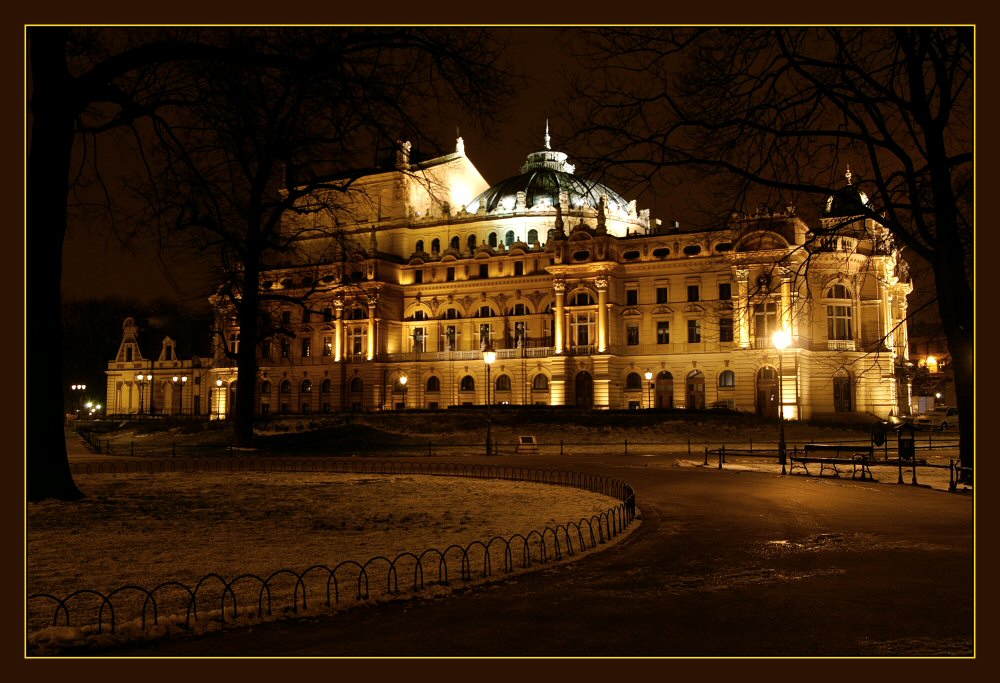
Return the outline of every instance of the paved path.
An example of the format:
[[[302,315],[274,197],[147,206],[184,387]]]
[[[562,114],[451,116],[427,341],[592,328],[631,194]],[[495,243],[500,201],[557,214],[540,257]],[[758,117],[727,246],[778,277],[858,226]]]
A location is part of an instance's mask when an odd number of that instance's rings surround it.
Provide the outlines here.
[[[667,461],[620,456],[606,458],[511,458],[523,465],[572,468],[611,475],[635,485],[642,523],[621,543],[573,562],[494,584],[467,589],[451,596],[360,607],[327,617],[270,624],[90,652],[108,656],[807,656],[973,655],[973,494],[949,493],[927,488],[839,479],[671,467]]]

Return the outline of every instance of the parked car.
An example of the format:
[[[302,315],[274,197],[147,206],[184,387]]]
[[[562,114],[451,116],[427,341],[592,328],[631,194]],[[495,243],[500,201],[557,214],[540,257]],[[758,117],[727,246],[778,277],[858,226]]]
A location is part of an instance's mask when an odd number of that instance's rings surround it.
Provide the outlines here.
[[[938,429],[945,430],[958,425],[958,409],[953,407],[943,406],[939,406],[923,414],[916,416],[913,421],[914,426],[918,428]]]

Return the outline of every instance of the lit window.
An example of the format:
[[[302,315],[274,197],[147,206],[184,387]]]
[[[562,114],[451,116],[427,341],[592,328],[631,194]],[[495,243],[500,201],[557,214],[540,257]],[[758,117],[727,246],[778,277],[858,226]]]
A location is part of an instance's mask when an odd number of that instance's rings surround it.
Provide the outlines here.
[[[688,343],[697,343],[701,341],[701,322],[698,320],[688,320]]]
[[[634,323],[629,323],[627,326],[627,345],[639,345],[639,328],[638,324]]]
[[[670,344],[670,328],[669,321],[657,321],[657,344]]]
[[[720,374],[719,379],[719,387],[731,388],[735,386],[735,373],[731,370],[725,370]]]

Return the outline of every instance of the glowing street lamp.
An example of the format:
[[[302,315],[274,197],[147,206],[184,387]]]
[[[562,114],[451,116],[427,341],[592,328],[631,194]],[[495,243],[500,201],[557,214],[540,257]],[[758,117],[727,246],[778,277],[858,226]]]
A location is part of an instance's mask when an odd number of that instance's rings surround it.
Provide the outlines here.
[[[173,376],[172,380],[174,384],[174,386],[179,388],[178,414],[183,414],[183,388],[188,380],[187,376]]]
[[[648,397],[647,408],[652,408],[652,390],[653,386],[652,382],[653,374],[648,368],[644,374],[647,383],[648,389]]]
[[[404,373],[399,379],[400,384],[402,389],[403,405],[403,409],[406,410],[406,395],[408,378]]]
[[[218,419],[222,420],[223,416],[223,395],[222,391],[223,381],[220,379],[216,379],[216,386],[218,411]]]
[[[786,447],[784,423],[785,419],[784,411],[783,378],[783,352],[790,344],[791,340],[790,333],[786,330],[782,329],[775,332],[773,336],[774,347],[778,350],[779,362],[778,391],[779,399],[778,403],[779,413],[779,460],[782,466],[782,474],[786,474]]]
[[[74,413],[79,412],[80,408],[79,409],[80,394],[87,389],[85,384],[74,384],[70,386],[73,393],[73,407]]]
[[[496,359],[496,353],[490,343],[483,351],[483,360],[486,366],[486,422],[487,426],[486,441],[486,455],[491,457],[493,450],[491,436],[490,394],[491,380],[491,367]]]
[[[140,392],[140,397],[138,413],[139,415],[143,415],[143,404],[144,406],[143,398],[145,385],[152,380],[152,375],[145,375],[140,373],[136,375]]]

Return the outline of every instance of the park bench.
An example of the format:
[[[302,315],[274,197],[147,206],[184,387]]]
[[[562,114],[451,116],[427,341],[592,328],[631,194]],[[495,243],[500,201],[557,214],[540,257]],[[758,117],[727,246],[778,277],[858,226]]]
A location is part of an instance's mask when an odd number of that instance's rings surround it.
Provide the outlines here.
[[[873,448],[869,446],[863,446],[844,444],[805,444],[801,456],[796,450],[790,457],[790,474],[798,464],[809,476],[808,464],[820,464],[820,477],[828,466],[832,468],[835,476],[840,477],[840,471],[837,466],[852,466],[852,479],[860,475],[861,479],[874,479],[869,464],[873,458]]]

